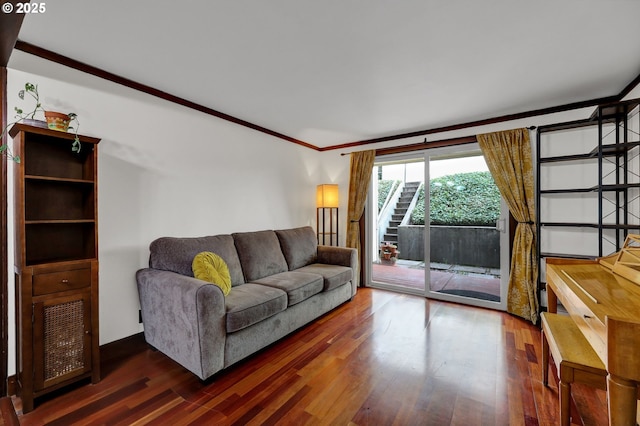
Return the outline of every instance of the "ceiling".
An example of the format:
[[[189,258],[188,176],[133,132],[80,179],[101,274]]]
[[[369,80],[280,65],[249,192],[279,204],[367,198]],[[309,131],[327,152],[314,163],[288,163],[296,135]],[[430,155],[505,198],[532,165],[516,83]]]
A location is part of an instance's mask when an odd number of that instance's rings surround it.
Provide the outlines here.
[[[18,39],[300,140],[323,147],[451,125],[616,95],[640,74],[640,39],[637,35],[640,13],[640,1],[634,0],[315,0],[194,0],[186,2],[159,0],[60,0],[46,3],[46,13],[26,15]]]

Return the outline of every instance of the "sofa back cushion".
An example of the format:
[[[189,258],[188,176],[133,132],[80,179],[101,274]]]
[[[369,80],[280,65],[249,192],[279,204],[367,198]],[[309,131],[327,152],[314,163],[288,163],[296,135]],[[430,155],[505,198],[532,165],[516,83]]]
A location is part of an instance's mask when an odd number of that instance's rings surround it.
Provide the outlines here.
[[[285,230],[275,230],[276,234],[280,242],[281,248],[290,270],[294,270],[317,262],[317,236],[312,227],[303,227]]]
[[[232,234],[244,276],[245,281],[250,282],[268,276],[287,271],[287,263],[280,248],[280,244],[275,232],[271,230],[265,231],[237,233]]]
[[[149,267],[157,269],[166,270],[193,277],[192,263],[195,256],[201,252],[213,252],[224,260],[229,270],[232,286],[244,284],[244,277],[232,235],[218,235],[205,237],[187,238],[161,237],[153,241],[150,246],[150,254]]]

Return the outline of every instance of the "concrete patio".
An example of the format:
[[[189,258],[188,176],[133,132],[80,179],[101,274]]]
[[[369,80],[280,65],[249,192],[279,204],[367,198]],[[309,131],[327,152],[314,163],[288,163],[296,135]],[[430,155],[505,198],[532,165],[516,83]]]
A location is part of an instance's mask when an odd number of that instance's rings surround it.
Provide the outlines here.
[[[431,267],[431,290],[446,293],[463,295],[487,300],[500,301],[500,271],[496,269],[456,265],[441,264],[433,263]],[[424,262],[405,260],[400,259],[393,265],[372,263],[372,281],[381,282],[408,288],[424,290],[425,286],[425,266]]]

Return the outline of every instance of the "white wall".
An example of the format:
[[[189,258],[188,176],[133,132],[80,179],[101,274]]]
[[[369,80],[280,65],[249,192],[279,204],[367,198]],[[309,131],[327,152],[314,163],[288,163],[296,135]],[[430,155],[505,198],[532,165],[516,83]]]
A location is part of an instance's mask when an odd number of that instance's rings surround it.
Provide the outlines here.
[[[148,245],[154,239],[161,236],[197,236],[266,229],[277,229],[315,224],[315,186],[320,183],[333,183],[335,179],[344,179],[344,161],[348,165],[348,157],[340,157],[325,170],[320,153],[90,76],[16,52],[19,58],[12,57],[8,75],[9,111],[22,102],[14,95],[28,82],[37,83],[45,108],[49,105],[78,113],[81,125],[80,133],[101,138],[99,146],[99,187],[100,345],[140,332],[143,328],[138,322],[139,305],[135,279],[135,271],[148,265]],[[15,374],[13,307],[10,303],[9,374]],[[13,271],[12,185],[9,181],[9,271]],[[13,300],[13,277],[10,273],[9,300]],[[342,203],[346,203],[346,187],[341,188]]]

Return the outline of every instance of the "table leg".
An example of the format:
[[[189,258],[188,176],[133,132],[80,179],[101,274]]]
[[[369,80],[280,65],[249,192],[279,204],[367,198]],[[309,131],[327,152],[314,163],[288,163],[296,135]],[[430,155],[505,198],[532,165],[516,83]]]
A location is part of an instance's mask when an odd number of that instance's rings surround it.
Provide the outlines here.
[[[637,399],[638,393],[637,386],[635,382],[624,379],[620,377],[609,374],[607,382],[607,389],[609,409],[609,425],[614,426],[636,426],[636,421]]]

